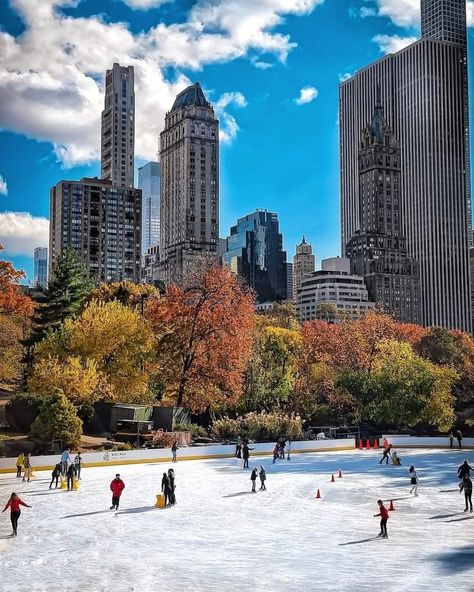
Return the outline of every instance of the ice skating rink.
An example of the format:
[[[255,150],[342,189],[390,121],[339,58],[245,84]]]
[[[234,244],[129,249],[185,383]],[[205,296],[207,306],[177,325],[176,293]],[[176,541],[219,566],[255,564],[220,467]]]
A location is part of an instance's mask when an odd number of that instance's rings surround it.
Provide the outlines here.
[[[7,592],[231,592],[372,591],[377,592],[474,591],[474,514],[464,514],[464,495],[458,493],[456,471],[465,457],[474,464],[474,452],[401,450],[402,467],[379,465],[379,451],[303,454],[273,465],[269,457],[251,457],[250,467],[262,464],[267,468],[267,492],[250,493],[250,471],[238,468],[234,459],[178,462],[175,466],[177,506],[161,510],[153,507],[163,471],[172,466],[165,463],[83,469],[80,491],[48,490],[50,473],[37,472],[33,482],[24,484],[13,475],[0,476],[0,499],[3,508],[11,492],[16,491],[33,509],[23,508],[17,538],[10,538],[9,510],[0,516],[0,590]],[[389,540],[376,539],[379,528],[376,499],[394,500],[395,508],[388,522]],[[118,471],[126,483],[119,512],[110,511],[110,481]],[[410,496],[409,465],[415,464],[419,479],[419,498]],[[330,483],[331,474],[343,469],[343,478]],[[313,499],[319,487],[323,499]]]

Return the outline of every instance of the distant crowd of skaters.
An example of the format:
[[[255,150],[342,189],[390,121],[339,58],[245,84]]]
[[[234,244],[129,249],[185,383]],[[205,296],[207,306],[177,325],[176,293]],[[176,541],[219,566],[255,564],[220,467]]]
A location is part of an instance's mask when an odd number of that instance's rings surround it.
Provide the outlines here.
[[[72,460],[70,449],[65,449],[61,455],[61,460],[55,466],[52,472],[52,478],[49,486],[50,490],[54,483],[57,489],[59,479],[66,479],[68,492],[73,490],[75,479],[80,479],[83,462],[79,451]],[[458,469],[457,476],[460,481],[459,486],[459,492],[464,493],[465,501],[465,512],[473,512],[472,496],[473,486],[471,475],[472,468],[466,459]],[[161,490],[164,497],[164,507],[176,505],[175,471],[171,468],[162,474]],[[21,506],[31,508],[31,506],[22,501],[17,494],[13,492],[1,513],[9,509],[12,527],[12,536],[17,536],[18,521],[21,514]],[[21,453],[17,459],[16,465],[17,471],[17,478],[30,482],[32,474],[32,467],[29,453]],[[273,462],[286,459],[290,462],[292,446],[290,441],[283,437],[278,439],[273,451]],[[109,510],[118,510],[122,493],[125,488],[125,484],[120,475],[116,474],[109,487],[112,494],[112,503]],[[236,442],[235,457],[243,461],[242,468],[249,468],[250,451],[255,449],[249,447],[249,439],[239,437]],[[266,471],[263,465],[252,469],[250,478],[252,486],[251,492],[256,494],[256,482],[260,479],[260,491],[266,491]],[[387,525],[389,513],[382,500],[378,500],[378,513],[373,517],[380,517],[380,532],[377,537],[388,538]],[[384,438],[384,446],[383,455],[379,462],[388,464],[390,458],[395,465],[402,465],[401,459],[391,445]],[[409,493],[418,496],[418,478],[415,466],[409,467],[409,475],[411,488]],[[177,462],[178,442],[174,441],[171,448],[173,463]],[[456,436],[460,448],[462,448],[462,434],[458,431]]]

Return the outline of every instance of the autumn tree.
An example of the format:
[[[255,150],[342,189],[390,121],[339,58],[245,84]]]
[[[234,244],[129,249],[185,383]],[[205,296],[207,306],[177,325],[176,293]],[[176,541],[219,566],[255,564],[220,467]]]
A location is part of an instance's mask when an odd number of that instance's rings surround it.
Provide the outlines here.
[[[42,406],[40,411],[31,428],[30,434],[32,439],[43,446],[53,439],[61,439],[64,447],[76,447],[80,445],[82,433],[82,422],[78,416],[75,407],[61,391],[56,391],[48,397]]]
[[[185,287],[169,286],[166,296],[160,300],[152,299],[147,306],[147,316],[156,335],[156,373],[164,386],[164,397],[163,402],[200,410],[208,406],[218,406],[226,402],[235,402],[242,395],[243,375],[251,350],[254,320],[253,297],[230,269],[215,265],[189,275]]]
[[[127,307],[115,300],[103,303],[94,301],[88,304],[81,314],[75,319],[67,319],[59,330],[48,334],[35,348],[35,363],[29,387],[37,392],[45,392],[54,388],[65,388],[64,392],[76,403],[92,403],[98,400],[114,401],[126,403],[151,402],[151,395],[149,389],[149,374],[146,370],[154,345],[153,335],[147,323],[138,312]]]
[[[116,300],[124,305],[142,312],[144,311],[145,302],[151,298],[159,298],[159,290],[151,284],[139,284],[128,281],[122,281],[105,284],[101,284],[92,290],[89,296],[89,301],[95,300],[101,302],[108,302]]]

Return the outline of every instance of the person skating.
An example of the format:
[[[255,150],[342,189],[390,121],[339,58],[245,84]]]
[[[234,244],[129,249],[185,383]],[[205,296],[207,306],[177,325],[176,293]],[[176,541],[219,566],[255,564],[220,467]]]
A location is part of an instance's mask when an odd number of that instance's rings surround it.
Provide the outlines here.
[[[453,447],[454,439],[454,435],[452,431],[451,431],[449,435],[450,448],[452,449]]]
[[[20,506],[31,508],[31,506],[22,501],[14,491],[10,497],[7,503],[2,512],[3,513],[10,507],[10,515],[13,532],[12,531],[12,536],[17,536],[17,531],[18,521],[21,514]]]
[[[468,475],[464,475],[463,479],[460,486],[460,493],[464,490],[465,502],[465,512],[469,511],[473,513],[472,496],[472,490],[473,486],[472,481]]]
[[[265,483],[266,479],[266,473],[265,469],[261,464],[260,467],[259,476],[261,484],[260,489],[262,491],[266,491],[266,487]]]
[[[74,478],[77,474],[77,470],[76,469],[75,464],[70,464],[67,471],[66,475],[67,479],[67,490],[69,491],[73,491],[74,482]]]
[[[400,466],[402,465],[401,460],[396,451],[392,451],[391,456],[393,465]]]
[[[246,440],[242,448],[242,456],[244,461],[243,466],[244,469],[249,468],[249,464],[250,450],[253,450],[253,448],[249,448],[248,443]]]
[[[83,462],[82,457],[80,452],[78,452],[74,459],[74,463],[76,470],[78,480],[82,479],[81,478],[81,471],[83,464]]]
[[[470,478],[470,473],[473,469],[469,464],[466,458],[461,466],[458,468],[458,472],[457,473],[458,479],[462,480],[465,475],[469,476]]]
[[[30,482],[31,472],[31,464],[30,453],[26,453],[24,456],[23,463],[24,472],[22,481],[25,481]]]
[[[236,442],[235,458],[241,459],[242,457],[242,441],[240,436],[238,436]]]
[[[20,453],[17,459],[16,464],[17,473],[16,476],[17,478],[21,478],[22,474],[24,458],[24,454],[22,453]]]
[[[273,453],[273,464],[275,464],[276,460],[279,459],[279,452],[280,448],[278,443],[277,443],[274,448]]]
[[[456,434],[456,438],[458,443],[459,448],[462,449],[462,445],[463,437],[461,430],[457,430]]]
[[[116,474],[115,478],[112,481],[110,485],[110,489],[112,492],[112,504],[110,508],[112,510],[118,510],[119,506],[120,498],[124,488],[125,488],[125,482],[121,479],[120,474]]]
[[[178,444],[178,440],[174,440],[171,448],[172,454],[172,462],[176,463],[177,461],[177,451],[179,448]]]
[[[382,464],[385,459],[386,461],[387,466],[389,463],[389,458],[391,458],[391,454],[392,446],[390,443],[387,448],[384,449],[382,458],[379,462],[379,464]]]
[[[170,499],[171,491],[171,486],[170,479],[167,473],[165,471],[163,474],[161,487],[165,500],[165,507],[169,505],[171,505]]]
[[[71,449],[67,448],[62,452],[61,457],[62,474],[65,478],[70,464],[72,464],[72,461],[70,455],[70,450]]]
[[[250,478],[250,479],[252,483],[252,492],[255,493],[256,493],[256,481],[258,476],[258,472],[257,468],[254,468],[252,471]]]
[[[286,439],[283,437],[279,439],[279,458],[284,460],[285,456]]]
[[[176,490],[175,481],[175,475],[174,471],[171,467],[168,471],[168,476],[170,484],[170,505],[174,505],[176,503],[175,488]]]
[[[57,463],[54,468],[52,472],[52,477],[51,482],[48,489],[52,489],[53,482],[55,481],[55,488],[59,487],[58,486],[59,477],[61,476],[62,472],[62,468],[61,463]]]
[[[411,466],[409,470],[410,478],[410,482],[412,486],[410,490],[410,495],[412,492],[416,496],[418,496],[417,490],[418,482],[417,474],[414,466]]]
[[[388,538],[387,526],[387,522],[389,517],[388,509],[383,504],[382,500],[378,500],[377,503],[379,507],[379,513],[374,515],[375,517],[381,516],[380,525],[380,532],[378,536],[384,538]]]
[[[287,460],[288,461],[292,460],[291,459],[290,457],[291,455],[292,445],[290,440],[288,440],[288,442],[286,446]]]

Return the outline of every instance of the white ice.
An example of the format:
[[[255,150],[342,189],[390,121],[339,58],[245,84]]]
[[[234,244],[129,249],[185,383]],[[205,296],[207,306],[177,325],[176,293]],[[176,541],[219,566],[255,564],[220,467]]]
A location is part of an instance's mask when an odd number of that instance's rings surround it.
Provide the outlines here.
[[[7,592],[158,592],[199,592],[394,591],[474,591],[474,514],[464,514],[464,496],[458,493],[456,470],[465,457],[474,463],[474,451],[400,451],[403,467],[379,465],[379,451],[354,451],[342,453],[295,454],[291,461],[272,462],[268,457],[251,457],[251,467],[262,464],[267,468],[267,491],[251,495],[250,471],[239,469],[234,459],[178,462],[175,466],[178,505],[161,511],[153,507],[163,471],[172,465],[164,463],[83,469],[80,491],[48,490],[50,472],[37,472],[33,482],[23,483],[12,475],[0,476],[0,501],[4,504],[13,490],[33,508],[23,508],[17,537],[12,539],[8,511],[0,516],[0,590]],[[379,528],[376,499],[394,500],[395,508],[388,522],[389,540],[376,539]],[[126,484],[119,512],[110,511],[109,482],[119,471]],[[419,478],[419,497],[410,496],[408,467],[415,464]],[[323,499],[313,499],[319,487]],[[336,483],[330,483],[331,473],[336,474]],[[342,479],[337,478],[339,468],[343,473]]]

